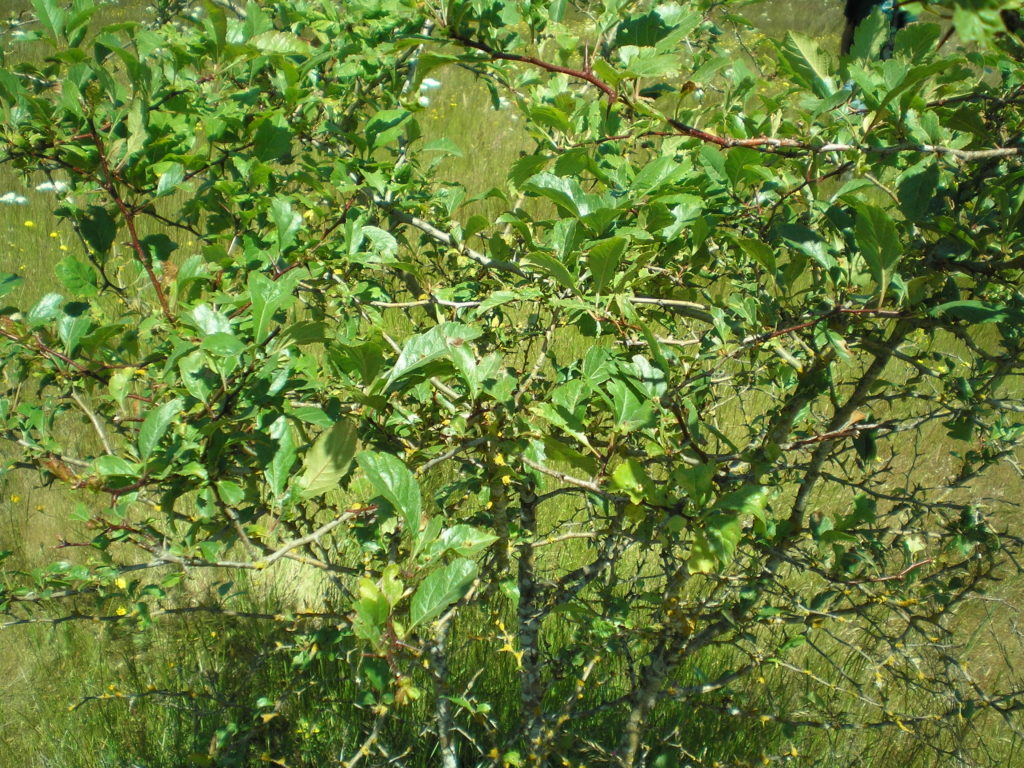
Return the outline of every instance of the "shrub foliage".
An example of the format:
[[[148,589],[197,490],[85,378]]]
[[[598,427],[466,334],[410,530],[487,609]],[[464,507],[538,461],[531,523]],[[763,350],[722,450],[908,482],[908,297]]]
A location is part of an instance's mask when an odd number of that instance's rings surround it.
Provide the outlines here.
[[[0,595],[5,625],[91,620],[140,629],[196,610],[261,621],[291,660],[295,681],[223,717],[203,760],[225,765],[305,758],[281,752],[278,726],[326,657],[352,682],[353,729],[331,736],[344,766],[404,759],[445,765],[653,764],[729,753],[729,745],[700,743],[693,723],[711,713],[759,724],[778,761],[808,748],[835,755],[847,733],[867,727],[959,759],[976,745],[972,722],[1013,728],[1020,701],[1010,680],[966,666],[957,627],[1019,543],[993,484],[1008,482],[1020,450],[1024,247],[1020,43],[1002,29],[998,8],[951,7],[974,51],[954,50],[937,23],[917,23],[897,33],[891,60],[873,59],[889,30],[880,13],[860,27],[852,56],[837,61],[811,39],[791,33],[768,54],[726,55],[721,43],[744,23],[704,0],[675,4],[374,0],[209,4],[200,13],[161,4],[154,21],[90,28],[93,4],[36,0],[37,21],[18,27],[47,57],[0,68],[2,158],[30,178],[66,184],[58,212],[81,246],[56,266],[54,289],[32,306],[2,310],[0,426],[19,467],[82,494],[54,564],[27,573],[8,568]],[[476,198],[443,174],[446,156],[474,150],[421,124],[420,85],[462,69],[490,92],[500,125],[514,112],[534,147]],[[232,583],[302,576],[305,599],[271,613],[237,608]],[[199,600],[197,584],[222,585],[219,601]],[[176,706],[179,691],[132,692]],[[0,289],[10,294],[20,279],[3,274]]]

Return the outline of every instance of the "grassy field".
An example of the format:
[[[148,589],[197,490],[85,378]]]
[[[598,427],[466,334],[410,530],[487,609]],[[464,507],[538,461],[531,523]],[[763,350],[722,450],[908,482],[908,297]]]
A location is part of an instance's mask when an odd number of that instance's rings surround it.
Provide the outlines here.
[[[312,679],[331,682],[330,686],[297,679],[289,668],[286,639],[245,620],[230,623],[198,613],[157,624],[145,633],[70,623],[53,628],[20,628],[0,634],[0,768],[158,766],[202,765],[212,737],[232,713],[245,713],[259,697],[289,686],[308,686],[295,695],[293,708],[264,734],[293,765],[328,765],[338,758],[355,716],[349,704],[359,691],[344,662],[321,658]],[[508,108],[494,112],[487,91],[461,71],[439,73],[440,87],[427,93],[430,103],[419,116],[428,136],[455,138],[464,154],[444,161],[444,175],[465,185],[469,197],[501,183],[510,165],[531,143]],[[39,188],[44,179],[22,180],[0,168],[0,197],[10,194],[14,201],[0,206],[0,270],[23,275],[26,284],[12,299],[24,306],[54,288],[53,264],[80,248],[69,229],[60,227],[52,212],[58,194]],[[10,472],[0,482],[0,549],[13,549],[19,566],[27,569],[55,558],[53,547],[78,499],[61,487],[39,488],[33,475]],[[666,724],[675,716],[686,743],[708,745],[707,766],[716,760],[748,764],[797,748],[780,727],[740,727],[726,712],[665,712]],[[874,739],[869,735],[815,733],[802,738],[797,753],[820,755],[818,765],[927,766],[932,755],[912,738]],[[1018,604],[1024,586],[1019,580],[1007,580],[971,618],[972,664],[984,674],[1004,669],[1005,657],[1020,658],[1011,607]],[[737,56],[764,35],[798,30],[817,37],[834,52],[842,25],[840,2],[774,1],[747,8],[760,31],[735,38]],[[232,586],[234,610],[272,613],[311,589],[284,574],[263,582],[241,578]],[[763,680],[765,707],[793,707],[808,691],[794,687],[775,689]],[[982,495],[1012,500],[1021,486],[1010,470],[992,476]],[[488,671],[480,685],[496,694],[515,688],[515,670],[510,663]],[[1008,767],[1021,759],[1020,743],[989,744]],[[863,653],[836,646],[835,663],[842,667],[865,663]],[[412,744],[419,736],[414,707],[406,720],[394,720]],[[435,765],[435,756],[427,751],[409,757],[408,765]],[[727,665],[728,658],[701,658],[704,674]],[[568,352],[578,341],[566,335],[557,341]],[[4,1],[0,13],[22,10],[19,3]],[[178,700],[157,696],[163,691],[183,692]],[[940,434],[917,437],[941,446]],[[964,734],[967,741],[984,739],[981,732]],[[112,7],[111,18],[130,12]],[[468,614],[461,621],[483,621]]]

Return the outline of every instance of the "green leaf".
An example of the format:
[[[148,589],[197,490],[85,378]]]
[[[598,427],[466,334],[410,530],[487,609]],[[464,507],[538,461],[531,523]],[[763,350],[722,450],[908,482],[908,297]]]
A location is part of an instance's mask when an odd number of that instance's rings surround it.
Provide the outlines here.
[[[933,156],[925,159],[903,172],[896,183],[898,197],[901,211],[908,220],[918,222],[923,220],[932,200],[938,189],[940,178],[940,171],[937,161]]]
[[[402,108],[398,109],[383,110],[375,114],[367,123],[365,131],[367,143],[371,148],[378,148],[398,139],[402,132],[404,122],[412,116],[411,112]]]
[[[392,260],[398,254],[398,243],[396,239],[390,232],[375,226],[362,226],[362,233],[372,244],[372,250]]]
[[[626,68],[619,74],[624,77],[646,78],[661,77],[678,73],[680,64],[679,56],[672,54],[659,54],[656,49],[648,47],[639,48],[631,47],[620,48],[620,56],[625,60]]]
[[[619,265],[627,244],[626,239],[619,237],[613,237],[599,242],[590,249],[587,259],[593,281],[593,289],[596,294],[603,294],[605,287],[611,284]]]
[[[367,641],[375,648],[380,647],[382,635],[390,612],[390,606],[385,595],[379,592],[377,594],[364,596],[354,603],[355,616],[352,622],[352,629],[355,635]]]
[[[768,244],[762,241],[737,237],[736,241],[747,255],[764,268],[774,282],[777,271],[777,264],[772,247]]]
[[[1012,319],[1019,323],[1023,319],[1020,312],[1014,311],[1003,305],[973,300],[961,300],[944,303],[929,310],[928,314],[933,317],[950,317],[967,321],[972,324],[982,324],[996,322],[1003,322]]]
[[[540,104],[530,111],[530,116],[533,121],[541,125],[561,131],[567,134],[572,133],[572,127],[565,113],[556,107],[544,104]]]
[[[445,567],[434,571],[420,584],[412,598],[410,610],[410,629],[435,618],[464,595],[477,575],[477,566],[474,561],[463,558],[454,561]]]
[[[184,179],[184,166],[179,163],[171,163],[169,167],[160,175],[155,197],[159,197],[157,198],[173,193],[178,184],[181,184]]]
[[[533,266],[554,279],[563,287],[576,291],[577,287],[576,280],[564,265],[554,257],[544,252],[535,251],[527,254],[522,260],[523,263]]]
[[[286,198],[276,197],[271,203],[269,214],[276,227],[279,248],[282,254],[295,243],[295,236],[302,224],[302,217],[297,213],[293,211],[291,204]]]
[[[831,74],[831,60],[814,39],[798,32],[788,32],[784,41],[780,47],[780,54],[798,81],[811,90],[820,98],[826,98],[832,95],[836,89]]]
[[[412,336],[405,343],[397,361],[389,374],[387,382],[389,390],[398,382],[414,373],[421,373],[435,362],[449,357],[450,351],[450,346],[443,329],[438,325],[426,332]]]
[[[567,5],[567,0],[554,0],[549,4],[548,13],[549,20],[556,23],[563,21]]]
[[[252,330],[255,343],[262,344],[266,339],[275,313],[290,304],[293,297],[292,292],[302,276],[299,270],[292,270],[275,281],[258,272],[250,273],[248,281],[249,295],[252,306]]]
[[[64,33],[66,16],[64,10],[57,5],[56,0],[32,0],[32,5],[35,10],[39,20],[55,40]]]
[[[292,433],[292,429],[288,418],[282,415],[277,418],[270,426],[267,433],[271,439],[276,442],[277,447],[269,465],[265,468],[265,474],[276,499],[280,499],[285,491],[297,454]]]
[[[442,531],[430,548],[431,555],[436,556],[449,550],[465,557],[470,557],[482,551],[499,539],[497,536],[466,524],[458,524]]]
[[[855,242],[880,290],[884,290],[885,276],[889,274],[903,253],[895,223],[886,211],[877,207],[865,204],[858,207],[857,214]]]
[[[612,399],[616,431],[626,433],[652,425],[654,420],[653,405],[651,401],[639,396],[636,391],[621,379],[611,379],[607,386]]]
[[[416,67],[414,79],[410,84],[410,90],[413,94],[417,92],[424,78],[433,71],[446,65],[456,62],[460,60],[458,56],[438,53],[433,51],[427,50],[420,54],[416,60]]]
[[[238,356],[245,348],[245,344],[236,337],[228,333],[219,332],[209,335],[203,340],[200,346],[203,350],[215,356],[228,358]]]
[[[507,177],[508,181],[517,189],[522,189],[528,180],[540,171],[552,158],[545,155],[527,155],[513,162],[508,172]]]
[[[711,573],[717,568],[717,559],[712,551],[708,538],[704,530],[700,530],[695,533],[691,548],[690,556],[687,561],[687,569],[690,574]]]
[[[463,157],[463,153],[456,143],[449,138],[443,137],[428,142],[421,147],[420,152],[436,152],[455,157]]]
[[[653,495],[655,488],[653,482],[640,462],[633,458],[628,458],[625,462],[621,463],[612,474],[611,488],[627,492],[632,503],[637,504]]]
[[[246,498],[245,488],[234,482],[229,480],[219,480],[216,485],[217,491],[221,501],[230,506],[235,507],[242,505]]]
[[[719,498],[715,505],[715,509],[736,511],[742,515],[754,515],[762,524],[766,524],[765,513],[765,508],[768,499],[766,487],[748,483],[735,490],[730,492]]]
[[[400,576],[401,570],[397,564],[392,563],[385,568],[381,578],[381,591],[385,596],[392,607],[398,603],[404,593],[404,586]]]
[[[663,155],[646,164],[630,185],[632,190],[641,196],[650,194],[671,181],[681,172],[682,166],[674,158]]]
[[[854,59],[870,60],[878,56],[881,49],[888,39],[891,32],[891,26],[888,18],[877,4],[871,14],[856,27],[853,44],[849,53]]]
[[[301,321],[288,326],[276,339],[277,349],[284,349],[292,345],[301,346],[317,343],[327,343],[331,338],[330,326],[326,322],[312,321]]]
[[[157,233],[146,236],[140,240],[140,244],[145,252],[152,261],[166,261],[174,251],[178,248],[178,244],[162,233]]]
[[[423,515],[421,493],[419,484],[414,475],[400,459],[389,454],[364,451],[358,454],[355,460],[377,492],[386,499],[404,518],[406,531],[414,538],[419,531]]]
[[[95,466],[99,474],[104,477],[120,477],[133,478],[138,476],[140,469],[138,465],[132,464],[120,457],[111,455],[103,455],[95,461]]]
[[[178,398],[163,404],[151,412],[144,421],[139,431],[138,440],[139,455],[144,461],[148,460],[160,442],[169,427],[184,407],[184,401]]]
[[[65,345],[65,351],[68,355],[72,355],[80,342],[87,332],[91,324],[88,314],[72,315],[64,313],[58,316],[57,328],[60,336]]]
[[[117,235],[117,224],[104,207],[90,206],[87,211],[87,215],[83,215],[78,219],[79,227],[85,240],[97,254],[106,255],[109,251]]]
[[[576,179],[560,177],[548,172],[533,175],[525,184],[522,190],[547,198],[573,215],[579,217],[590,211],[584,202],[586,196]]]
[[[729,563],[733,558],[737,546],[742,537],[742,530],[738,515],[716,514],[709,515],[704,522],[704,531],[711,550],[718,562],[724,565]]]
[[[25,317],[25,323],[30,328],[34,328],[46,324],[52,320],[57,316],[64,301],[64,297],[60,294],[54,293],[48,293],[41,298],[29,311]]]
[[[58,278],[67,289],[77,296],[91,297],[98,294],[98,277],[95,270],[91,265],[81,262],[72,256],[68,256],[56,265],[55,272]]]
[[[0,297],[6,295],[16,289],[24,282],[22,278],[12,273],[0,273]]]
[[[302,498],[310,498],[338,488],[338,484],[350,467],[358,446],[358,436],[354,425],[349,419],[342,419],[320,436],[305,456],[303,464],[303,473],[300,480],[303,489],[301,493]]]
[[[111,374],[108,385],[110,394],[122,409],[124,406],[124,400],[128,392],[129,385],[134,375],[134,370],[121,368]]]
[[[254,145],[253,154],[256,159],[265,163],[276,160],[287,154],[291,151],[291,132],[285,119],[279,113],[259,120],[254,136]]]

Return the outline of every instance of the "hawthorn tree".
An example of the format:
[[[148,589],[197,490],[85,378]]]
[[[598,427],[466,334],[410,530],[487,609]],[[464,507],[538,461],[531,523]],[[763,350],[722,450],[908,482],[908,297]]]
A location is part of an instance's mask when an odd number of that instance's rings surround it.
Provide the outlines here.
[[[1012,499],[1001,502],[986,477],[1020,468],[1024,255],[1020,41],[1002,29],[1003,7],[949,6],[970,52],[946,42],[939,24],[917,23],[897,33],[891,61],[874,60],[890,29],[879,12],[859,28],[852,56],[838,61],[801,34],[740,59],[722,49],[725,32],[745,23],[708,0],[658,4],[517,1],[285,0],[271,4],[159,5],[154,21],[90,28],[94,4],[35,0],[37,19],[18,28],[48,54],[0,68],[2,159],[24,174],[68,184],[57,211],[81,245],[54,269],[60,285],[30,307],[2,309],[0,426],[12,465],[82,494],[64,541],[75,556],[29,572],[6,569],[0,595],[4,626],[84,620],[141,628],[198,610],[233,616],[231,601],[200,602],[192,586],[298,570],[322,599],[275,613],[246,613],[283,637],[297,678],[315,676],[324,656],[357,685],[358,731],[335,736],[342,765],[670,764],[728,750],[691,741],[693,712],[721,711],[791,740],[794,760],[804,732],[825,732],[810,760],[837,755],[845,735],[864,727],[929,745],[939,759],[969,760],[979,727],[1016,729],[1021,697],[1013,678],[969,669],[958,624],[1019,547]],[[475,200],[435,162],[459,137],[424,141],[416,94],[425,77],[457,66],[515,109],[535,146]],[[272,723],[298,694],[294,687],[269,692],[220,724],[206,759],[227,766],[282,759]],[[401,744],[392,724],[413,721],[429,737]],[[176,691],[130,691],[135,700],[172,701]]]

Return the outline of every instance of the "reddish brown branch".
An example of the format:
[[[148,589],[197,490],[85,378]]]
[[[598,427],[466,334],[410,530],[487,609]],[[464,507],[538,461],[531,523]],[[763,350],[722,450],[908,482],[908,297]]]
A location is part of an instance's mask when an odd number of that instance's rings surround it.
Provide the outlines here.
[[[114,182],[114,178],[110,170],[100,136],[90,117],[89,122],[92,139],[96,146],[104,175],[103,186],[122,212],[130,235],[132,246],[144,268],[156,293],[158,301],[165,316],[170,322],[174,323],[174,317],[170,310],[160,282],[153,269],[151,259],[142,246],[135,227],[134,216],[128,209],[118,193]]]
[[[467,47],[475,49],[485,53],[493,59],[519,62],[532,65],[550,72],[564,74],[587,82],[595,86],[607,95],[609,100],[609,107],[617,101],[618,97],[616,90],[589,71],[574,69],[546,62],[535,57],[502,52],[485,43],[475,41],[457,34],[449,34],[449,39],[456,41]]]

